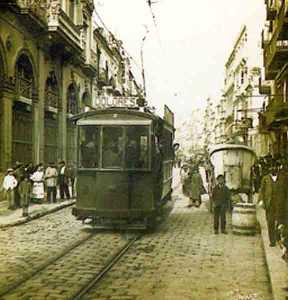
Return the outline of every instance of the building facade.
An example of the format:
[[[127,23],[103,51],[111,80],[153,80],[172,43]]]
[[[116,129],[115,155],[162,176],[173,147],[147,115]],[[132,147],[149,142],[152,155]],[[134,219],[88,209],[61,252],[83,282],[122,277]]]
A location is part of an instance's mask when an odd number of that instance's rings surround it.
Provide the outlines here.
[[[0,171],[3,172],[18,161],[35,164],[41,162],[57,161],[63,159],[70,163],[74,163],[76,159],[76,132],[74,124],[70,121],[70,117],[94,106],[97,102],[97,98],[108,91],[114,95],[129,95],[139,93],[139,88],[128,65],[129,61],[124,53],[122,43],[114,38],[105,35],[101,28],[94,25],[93,18],[94,5],[92,0],[43,0],[39,1],[29,0],[10,0],[0,4],[0,126],[1,130],[0,139]]]
[[[223,97],[217,107],[218,116],[217,119],[217,142],[222,142],[243,143],[253,148],[258,156],[266,155],[268,151],[264,145],[265,133],[259,131],[259,122],[258,113],[262,111],[265,101],[265,97],[259,93],[259,81],[261,77],[261,59],[260,51],[255,40],[255,34],[248,30],[247,26],[243,26],[234,44],[231,52],[225,65],[225,71],[224,90]]]
[[[275,0],[271,1],[265,1],[266,9],[266,19],[262,35],[262,43],[264,63],[265,73],[265,81],[271,81],[271,88],[267,91],[269,101],[265,108],[265,111],[260,114],[260,130],[269,135],[270,145],[270,151],[273,156],[288,154],[288,141],[287,137],[288,125],[288,49],[288,24],[287,20],[288,12],[288,0]]]

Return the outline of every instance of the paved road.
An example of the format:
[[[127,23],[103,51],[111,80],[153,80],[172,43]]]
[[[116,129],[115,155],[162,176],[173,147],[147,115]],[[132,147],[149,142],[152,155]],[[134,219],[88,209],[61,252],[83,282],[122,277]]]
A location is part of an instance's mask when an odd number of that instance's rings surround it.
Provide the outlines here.
[[[129,252],[100,286],[96,287],[87,299],[110,300],[153,300],[187,300],[255,300],[271,300],[270,288],[260,236],[251,237],[235,236],[230,233],[226,235],[214,235],[211,225],[212,219],[204,204],[200,209],[194,208],[190,209],[186,208],[187,200],[180,196],[176,208],[166,224],[153,234],[148,235],[138,242],[137,247]]]
[[[70,207],[20,226],[0,229],[0,291],[4,289],[8,285],[20,279],[45,261],[50,257],[52,257],[64,249],[74,241],[83,238],[89,234],[89,230],[83,226],[81,222],[76,222],[74,217],[71,213]]]
[[[214,235],[212,228],[212,217],[207,211],[205,203],[199,208],[187,208],[187,199],[182,196],[178,187],[173,196],[177,198],[175,209],[167,221],[156,232],[145,235],[113,269],[106,279],[92,290],[86,299],[129,300],[165,299],[182,300],[190,299],[199,300],[271,300],[270,288],[260,236],[251,237],[233,236],[230,231],[228,235]],[[71,207],[21,226],[8,228],[0,231],[0,291],[29,272],[44,261],[60,252],[77,239],[82,239],[91,232],[71,215]],[[73,287],[73,279],[77,285],[82,278],[90,277],[91,272],[80,263],[85,256],[84,265],[94,260],[97,255],[107,257],[111,252],[111,248],[105,246],[104,240],[100,239],[101,243],[96,242],[85,250],[73,254],[72,258],[58,267],[59,271],[47,282],[41,282],[40,278],[36,278],[36,284],[34,288],[28,285],[24,287],[23,295],[33,295],[33,299],[65,299]],[[46,293],[38,295],[37,288],[41,290],[44,283]],[[123,240],[116,237],[115,246],[122,244]],[[67,277],[68,281],[58,280],[58,275],[62,278],[62,274]],[[50,294],[51,286],[55,293]],[[73,264],[77,258],[79,263]]]

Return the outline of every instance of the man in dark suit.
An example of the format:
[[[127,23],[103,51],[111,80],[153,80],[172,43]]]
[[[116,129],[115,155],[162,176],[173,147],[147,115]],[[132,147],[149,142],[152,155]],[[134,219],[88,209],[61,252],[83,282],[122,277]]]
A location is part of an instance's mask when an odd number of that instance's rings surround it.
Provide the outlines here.
[[[262,180],[258,199],[259,203],[263,204],[266,214],[266,218],[270,243],[270,246],[273,247],[276,245],[277,234],[276,229],[276,220],[280,221],[281,217],[281,210],[279,204],[281,201],[283,187],[285,192],[285,187],[287,183],[281,184],[281,177],[278,172],[277,166],[275,164],[270,167],[270,174],[265,175]]]
[[[230,202],[230,192],[228,188],[225,184],[224,176],[222,175],[218,175],[216,179],[217,183],[212,192],[212,201],[214,208],[214,233],[218,235],[219,223],[219,219],[220,221],[221,227],[221,231],[223,234],[227,234],[226,229],[226,212]]]
[[[64,200],[64,194],[68,200],[70,198],[70,194],[68,185],[69,181],[69,172],[64,161],[61,161],[59,164],[58,181],[59,185],[60,195],[61,200]]]

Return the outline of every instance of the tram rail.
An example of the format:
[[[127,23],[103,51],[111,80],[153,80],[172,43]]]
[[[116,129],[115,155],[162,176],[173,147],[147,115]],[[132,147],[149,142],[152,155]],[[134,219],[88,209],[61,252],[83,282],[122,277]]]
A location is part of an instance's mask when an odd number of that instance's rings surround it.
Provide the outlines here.
[[[105,276],[117,263],[127,252],[135,243],[136,241],[140,239],[142,235],[140,234],[136,235],[125,244],[107,263],[100,271],[99,273],[95,274],[95,277],[85,286],[74,295],[71,299],[72,300],[80,300],[88,294],[91,289],[96,287],[102,280]]]
[[[92,238],[96,234],[92,233],[73,243],[66,248],[57,255],[53,257],[52,257],[36,268],[31,272],[22,278],[9,285],[4,289],[0,292],[0,299],[1,299],[6,295],[13,291],[29,280],[34,277],[41,272],[45,270],[48,266],[52,265],[60,259],[67,255],[69,253],[73,250]]]
[[[94,249],[94,253],[98,252],[94,246],[98,239],[94,232],[84,238],[74,243],[57,255],[48,260],[23,278],[11,284],[0,292],[0,299],[6,299],[6,297],[13,296],[17,297],[17,293],[26,297],[30,297],[34,299],[40,299],[36,293],[34,298],[29,291],[25,295],[25,286],[33,285],[40,277],[42,285],[43,282],[43,287],[40,286],[40,291],[43,289],[48,290],[44,283],[49,281],[49,275],[56,273],[60,264],[63,271],[57,279],[57,288],[61,288],[61,284],[67,275],[65,274],[65,270],[69,270],[69,264],[73,258],[73,250],[80,252],[82,252],[82,248],[90,248]],[[110,256],[107,261],[102,262],[102,266],[95,270],[95,276],[93,272],[90,278],[75,288],[67,291],[66,299],[83,299],[84,296],[102,280],[112,267],[116,265],[117,263],[143,234],[144,233],[134,233],[130,236],[128,236],[128,242],[123,241],[123,235],[119,236],[117,238],[122,240],[120,245],[115,249],[115,245],[111,245],[111,248],[106,254],[99,251],[98,256],[99,262],[95,261],[95,265],[100,262],[102,256],[102,260],[107,254],[113,252],[112,256]],[[94,260],[93,256],[89,258],[84,255],[80,256],[82,262]],[[107,244],[109,244],[111,240],[117,236],[113,234],[107,237]],[[75,278],[80,275],[81,277],[81,272],[75,272]],[[101,232],[99,235],[99,243],[101,243]],[[79,265],[79,259],[74,263]],[[52,291],[53,291],[53,287],[47,287]],[[96,237],[96,240],[93,241],[93,237]],[[90,243],[94,243],[93,248]]]

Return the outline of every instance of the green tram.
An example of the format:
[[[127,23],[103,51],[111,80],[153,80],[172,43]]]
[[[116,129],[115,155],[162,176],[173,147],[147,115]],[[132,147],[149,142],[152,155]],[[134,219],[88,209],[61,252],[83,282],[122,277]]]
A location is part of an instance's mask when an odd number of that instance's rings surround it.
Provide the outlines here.
[[[77,196],[76,205],[71,212],[80,220],[91,219],[94,226],[100,228],[135,228],[143,229],[153,227],[162,216],[170,212],[173,206],[171,198],[172,186],[172,171],[174,160],[174,152],[179,145],[173,144],[174,136],[174,125],[149,111],[142,112],[138,109],[124,108],[108,108],[106,109],[87,112],[74,117],[75,122],[78,128]]]

